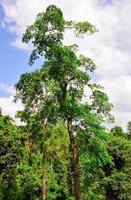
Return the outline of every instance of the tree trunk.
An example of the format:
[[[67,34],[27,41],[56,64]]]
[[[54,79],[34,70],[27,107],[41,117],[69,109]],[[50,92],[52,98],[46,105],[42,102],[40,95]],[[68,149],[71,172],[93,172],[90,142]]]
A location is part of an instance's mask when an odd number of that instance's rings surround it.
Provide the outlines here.
[[[42,189],[41,187],[42,191],[42,200],[45,200],[46,198],[46,150],[45,137],[47,132],[46,127],[47,129],[47,123],[45,123],[45,128],[43,132],[42,145],[42,151],[43,155],[42,160]]]
[[[43,156],[42,169],[42,199],[45,200],[46,198],[46,174],[45,176],[46,169],[45,156],[45,152],[43,152]]]
[[[68,130],[70,141],[72,158],[73,170],[73,175],[74,189],[75,199],[77,200],[81,200],[80,191],[80,172],[79,157],[78,149],[77,145],[76,138],[73,134],[72,125],[72,118],[68,118],[67,121]]]
[[[73,170],[74,172],[73,167],[73,163],[72,158],[71,154],[72,156],[71,146],[70,144],[69,149],[69,150],[71,153],[68,166],[67,173],[68,171],[67,181],[69,194],[70,196],[74,196],[74,179],[73,176],[74,178],[73,174]]]
[[[34,150],[34,143],[32,138],[31,137],[30,135],[28,142],[29,152],[29,157],[28,162],[29,160],[29,165],[32,166],[32,154]]]

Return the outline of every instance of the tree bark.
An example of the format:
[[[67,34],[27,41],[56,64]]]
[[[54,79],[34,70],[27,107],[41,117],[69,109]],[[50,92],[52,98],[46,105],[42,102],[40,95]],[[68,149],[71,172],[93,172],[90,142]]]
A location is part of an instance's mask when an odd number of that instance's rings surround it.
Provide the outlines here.
[[[42,200],[45,200],[46,198],[46,148],[45,139],[47,131],[47,121],[45,121],[44,132],[43,130],[42,145],[42,151],[43,155],[42,160],[42,189],[41,187],[42,191]]]
[[[79,156],[78,149],[77,145],[76,138],[73,133],[72,126],[72,118],[68,118],[67,121],[68,131],[70,140],[71,150],[72,159],[73,169],[73,177],[74,187],[74,191],[75,199],[77,200],[81,200],[80,189],[80,171]]]
[[[45,176],[46,169],[45,156],[45,151],[43,151],[43,156],[42,169],[42,199],[45,200],[46,198],[46,174]]]
[[[29,158],[28,162],[29,160],[29,165],[32,166],[32,154],[34,150],[34,143],[32,137],[30,136],[28,141],[29,153]]]
[[[74,196],[74,179],[73,176],[74,178],[73,174],[73,170],[74,172],[73,168],[72,155],[71,157],[72,153],[71,153],[68,166],[67,173],[68,171],[67,181],[69,194],[70,196]],[[70,152],[72,152],[71,149],[71,144],[69,147]]]

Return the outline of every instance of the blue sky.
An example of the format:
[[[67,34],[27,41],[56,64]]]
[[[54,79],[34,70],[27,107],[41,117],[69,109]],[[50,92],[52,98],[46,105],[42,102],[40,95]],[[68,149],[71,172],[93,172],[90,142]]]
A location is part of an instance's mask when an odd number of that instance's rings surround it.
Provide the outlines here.
[[[15,48],[15,47],[11,45],[11,40],[12,42],[15,38],[16,37],[15,33],[10,33],[8,27],[0,27],[0,83],[3,83],[7,85],[14,85],[19,78],[20,75],[24,72],[30,70],[28,64],[28,60],[29,52],[21,49]],[[4,13],[2,7],[0,7],[0,21],[3,21],[4,15]],[[4,91],[0,91],[0,95],[2,95]]]
[[[37,14],[45,9],[50,3],[55,4],[63,10],[64,16],[68,19],[76,20],[80,21],[84,20],[88,20],[95,25],[99,30],[99,32],[90,37],[78,41],[73,39],[72,34],[67,34],[65,40],[66,43],[70,44],[76,42],[79,46],[80,52],[92,58],[98,67],[96,71],[96,76],[99,77],[99,83],[104,86],[105,90],[114,106],[112,112],[116,118],[116,123],[117,125],[121,124],[125,129],[127,121],[131,120],[131,47],[131,25],[130,21],[131,17],[131,0],[82,0],[80,5],[79,0],[31,0],[31,2],[26,0],[0,0],[0,105],[5,113],[14,116],[14,112],[20,108],[21,104],[12,104],[12,100],[13,90],[12,86],[18,81],[21,74],[34,69],[40,66],[40,62],[38,62],[33,66],[28,66],[28,60],[30,53],[29,48],[23,45],[21,42],[22,35],[26,29],[27,25],[32,24]]]
[[[15,39],[16,38],[16,34],[12,32],[9,31],[10,26],[2,27],[4,26],[0,26],[0,83],[4,84],[8,86],[12,86],[16,84],[16,83],[19,79],[21,74],[27,72],[31,71],[36,68],[36,66],[32,66],[32,67],[28,65],[28,61],[30,53],[29,49],[25,51],[24,49],[18,48],[11,44]],[[3,8],[0,5],[0,22],[3,22],[5,17]],[[0,96],[9,96],[10,94],[5,91],[4,92],[1,88],[0,91]]]

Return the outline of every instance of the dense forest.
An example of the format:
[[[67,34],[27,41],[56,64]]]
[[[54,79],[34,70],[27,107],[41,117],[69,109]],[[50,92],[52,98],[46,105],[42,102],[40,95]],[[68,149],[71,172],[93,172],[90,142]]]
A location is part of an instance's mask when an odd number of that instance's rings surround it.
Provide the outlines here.
[[[128,122],[127,129],[127,133],[123,131],[122,127],[118,126],[113,127],[110,131],[104,126],[105,122],[113,122],[114,118],[110,112],[113,106],[110,102],[108,97],[101,86],[94,81],[93,76],[96,66],[92,59],[79,54],[79,48],[77,44],[66,45],[64,42],[64,36],[66,31],[70,31],[74,33],[74,37],[82,38],[97,32],[97,28],[87,21],[82,22],[70,21],[66,21],[61,10],[53,5],[49,5],[44,13],[39,13],[33,25],[28,26],[23,36],[23,42],[31,44],[33,49],[28,63],[32,66],[38,58],[42,63],[37,69],[29,73],[22,74],[19,81],[15,84],[16,94],[14,101],[21,100],[24,107],[23,111],[18,111],[16,116],[22,121],[21,125],[16,125],[13,120],[8,116],[4,116],[0,109],[0,200],[100,200],[131,200],[131,185],[130,181],[131,169],[131,122]],[[90,89],[91,95],[85,93],[86,88]]]

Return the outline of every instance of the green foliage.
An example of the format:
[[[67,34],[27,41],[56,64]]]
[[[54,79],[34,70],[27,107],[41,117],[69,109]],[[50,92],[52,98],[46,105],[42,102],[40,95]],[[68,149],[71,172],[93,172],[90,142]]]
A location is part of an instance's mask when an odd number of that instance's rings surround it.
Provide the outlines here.
[[[92,34],[98,31],[98,29],[93,25],[87,21],[81,22],[70,21],[66,21],[65,24],[66,28],[69,29],[74,29],[76,37],[81,37],[88,33],[88,34]]]
[[[45,12],[39,14],[33,24],[27,27],[25,34],[23,36],[23,42],[27,43],[32,42],[33,48],[29,61],[31,65],[40,57],[43,56],[43,63],[40,69],[21,75],[20,79],[16,85],[16,95],[15,100],[20,99],[24,106],[24,110],[17,113],[17,115],[26,125],[19,127],[13,124],[12,119],[7,116],[2,116],[0,108],[0,167],[1,171],[0,178],[0,198],[10,200],[41,200],[42,186],[41,187],[43,178],[46,183],[46,200],[74,200],[74,194],[73,187],[75,179],[72,178],[75,173],[71,168],[74,168],[70,151],[71,145],[78,146],[79,151],[77,155],[80,160],[80,179],[82,196],[83,200],[102,200],[106,199],[113,200],[126,200],[130,199],[130,157],[131,144],[129,139],[123,131],[121,127],[113,127],[110,134],[100,123],[106,120],[113,121],[113,117],[110,113],[112,106],[107,95],[103,92],[103,88],[99,85],[91,81],[91,74],[96,69],[96,65],[90,58],[77,54],[78,47],[75,43],[68,46],[63,44],[64,36],[65,31],[70,29],[74,31],[76,37],[83,37],[87,34],[92,34],[98,30],[87,21],[83,22],[67,21],[64,18],[61,10],[52,4],[47,8]],[[91,88],[92,94],[90,100],[83,101],[85,87]],[[67,127],[69,120],[71,121],[71,129],[72,137],[76,143],[72,143],[69,132],[69,126]]]
[[[39,120],[44,120],[48,115],[48,123],[55,122],[53,119],[57,120],[62,119],[66,119],[70,117],[74,120],[78,120],[83,117],[84,113],[82,113],[83,107],[81,101],[83,97],[84,92],[83,90],[86,85],[92,89],[92,105],[88,101],[87,104],[91,106],[90,112],[95,112],[100,115],[99,120],[102,120],[106,118],[112,119],[109,113],[112,107],[106,94],[99,88],[94,87],[94,84],[90,82],[91,77],[89,72],[93,72],[96,67],[93,61],[89,58],[82,55],[78,56],[77,57],[76,50],[77,45],[64,46],[63,42],[64,36],[64,32],[69,29],[73,29],[79,37],[86,35],[84,34],[93,33],[97,31],[97,30],[93,25],[86,21],[84,22],[66,21],[60,9],[53,5],[52,5],[47,8],[45,12],[41,13],[38,15],[34,24],[28,27],[23,37],[23,42],[27,43],[31,41],[34,47],[29,61],[32,65],[37,58],[44,55],[44,63],[39,70],[29,73],[23,74],[20,79],[16,86],[17,96],[16,94],[16,99],[21,99],[23,104],[25,105],[25,109],[22,115],[22,119],[26,117],[25,122],[30,115],[32,117],[34,114],[39,112]]]
[[[104,170],[105,172],[104,185],[106,192],[106,198],[110,200],[114,199],[123,200],[127,199],[127,200],[131,198],[131,192],[130,194],[131,189],[130,178],[130,165],[131,161],[130,156],[131,148],[131,144],[130,140],[128,140],[127,136],[123,134],[122,129],[121,127],[116,127],[112,129],[114,135],[112,135],[110,140],[108,142],[108,151],[109,153],[112,157],[112,164],[108,165],[105,165]],[[120,130],[120,133],[118,133],[118,130]],[[115,130],[116,132],[113,131]]]
[[[0,172],[1,170],[0,178],[1,190],[0,192],[1,198],[6,199],[11,199],[12,197],[11,198],[14,189],[15,191],[15,182],[16,168],[17,166],[20,162],[23,155],[23,145],[25,138],[25,137],[24,133],[21,133],[19,128],[14,125],[11,118],[7,116],[2,116],[1,114],[0,119]],[[8,197],[7,195],[8,193]]]
[[[103,199],[104,196],[103,191],[100,187],[101,182],[100,181],[104,175],[103,169],[102,169],[104,165],[113,163],[112,162],[112,157],[108,154],[107,147],[108,149],[108,145],[107,143],[110,138],[110,136],[105,129],[97,124],[95,127],[95,121],[93,121],[94,125],[94,127],[92,126],[90,133],[90,135],[86,134],[82,134],[80,139],[79,140],[81,144],[80,147],[81,168],[83,176],[81,180],[81,184],[83,199],[87,200],[88,199]]]
[[[96,117],[86,114],[86,120],[88,120],[88,126],[85,126],[81,127],[77,140],[79,145],[81,166],[81,171],[82,175],[81,180],[82,198],[86,200],[91,199],[98,199],[102,200],[107,199],[111,200],[115,199],[122,200],[127,200],[131,198],[130,169],[130,155],[131,145],[130,140],[123,132],[121,127],[116,127],[112,128],[111,136],[103,127],[101,127],[98,122]],[[32,153],[32,165],[29,164],[29,156],[30,152],[29,145],[29,140],[30,136],[29,131],[33,131],[28,127],[18,127],[13,124],[10,117],[0,115],[0,136],[1,152],[0,167],[1,171],[0,178],[0,197],[2,200],[6,199],[13,200],[41,200],[41,188],[42,166],[42,155],[39,144],[40,144],[40,140],[34,137],[35,145],[33,152]],[[74,200],[70,194],[69,189],[68,180],[70,173],[68,173],[69,161],[70,154],[69,153],[69,139],[67,136],[66,123],[61,122],[50,129],[46,142],[47,155],[46,164],[47,172],[46,170],[47,192],[47,200],[62,199]],[[34,127],[32,122],[29,127]],[[34,123],[35,127],[39,126],[38,121],[36,126]]]
[[[68,151],[69,140],[67,136],[65,124],[62,122],[58,124],[57,124],[55,128],[54,126],[49,134],[45,144],[47,150],[46,169],[47,195],[46,199],[52,200],[57,199],[69,199],[68,195],[67,178],[67,169],[69,152]],[[17,187],[19,191],[22,196],[22,200],[27,199],[41,199],[41,195],[42,167],[42,157],[43,155],[40,149],[38,143],[35,149],[35,150],[32,154],[32,162],[31,166],[29,166],[28,159],[28,150],[29,152],[28,146],[25,146],[25,156],[23,161],[17,168],[17,175],[16,177]]]
[[[112,128],[111,131],[111,132],[113,135],[126,137],[126,135],[123,130],[122,127],[118,126],[116,126]]]

